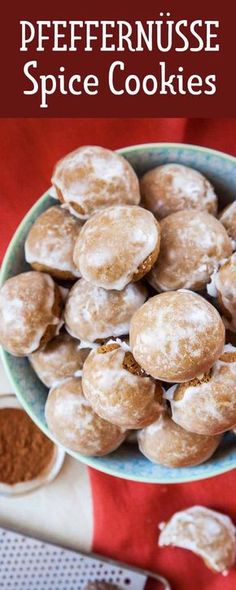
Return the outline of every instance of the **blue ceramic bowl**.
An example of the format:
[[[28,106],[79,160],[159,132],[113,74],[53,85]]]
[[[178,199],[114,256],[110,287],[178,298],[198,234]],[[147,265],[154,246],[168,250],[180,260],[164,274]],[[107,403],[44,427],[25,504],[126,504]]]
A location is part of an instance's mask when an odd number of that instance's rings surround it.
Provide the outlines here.
[[[78,453],[65,449],[70,455],[96,469],[111,475],[141,482],[154,483],[171,483],[192,481],[215,476],[236,467],[236,437],[231,434],[226,434],[219,448],[212,458],[203,464],[196,467],[168,468],[151,463],[143,456],[139,452],[135,445],[129,444],[123,444],[120,449],[105,457],[93,458],[85,457]],[[139,175],[156,166],[170,162],[176,162],[190,166],[202,172],[213,184],[219,197],[222,207],[236,198],[236,159],[226,154],[209,149],[190,145],[178,144],[157,143],[132,146],[118,150],[122,155],[126,157]],[[46,425],[44,415],[44,407],[47,394],[47,389],[38,379],[26,358],[16,358],[2,350],[2,359],[8,375],[20,402],[32,419],[50,438],[54,440]],[[1,272],[1,283],[10,277],[24,271],[29,268],[24,259],[24,242],[30,227],[36,218],[46,209],[56,203],[46,192],[36,203],[28,213],[17,230],[6,253]]]

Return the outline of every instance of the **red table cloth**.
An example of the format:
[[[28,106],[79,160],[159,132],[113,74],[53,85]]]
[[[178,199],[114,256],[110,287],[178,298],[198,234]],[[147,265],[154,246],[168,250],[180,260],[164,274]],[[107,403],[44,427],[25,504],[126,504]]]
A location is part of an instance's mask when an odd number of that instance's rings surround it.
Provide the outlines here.
[[[53,165],[63,155],[81,145],[91,143],[113,148],[144,142],[167,141],[193,143],[214,148],[236,155],[236,119],[73,119],[0,119],[0,165],[1,189],[0,244],[2,256],[13,233],[22,217],[38,197],[48,188]],[[236,503],[234,497],[234,485],[236,488],[236,470],[215,478],[193,483],[170,485],[139,484],[118,479],[90,470],[94,511],[94,527],[93,550],[129,563],[159,571],[168,577],[174,590],[233,590],[236,586],[236,567],[225,577],[211,573],[203,564],[201,560],[189,552],[175,548],[157,548],[158,523],[170,517],[173,512],[195,504],[201,504],[228,513],[236,521]]]

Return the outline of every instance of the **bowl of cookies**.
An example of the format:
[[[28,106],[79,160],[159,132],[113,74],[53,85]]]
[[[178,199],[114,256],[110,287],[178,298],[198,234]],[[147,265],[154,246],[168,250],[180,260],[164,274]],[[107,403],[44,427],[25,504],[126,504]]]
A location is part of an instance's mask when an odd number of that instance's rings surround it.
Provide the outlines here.
[[[52,171],[52,185],[30,210],[18,228],[7,250],[1,271],[0,310],[0,340],[3,363],[21,404],[44,433],[71,455],[90,466],[111,475],[142,482],[167,483],[189,481],[211,477],[236,467],[236,255],[236,158],[204,147],[181,144],[156,144],[132,146],[115,151],[98,146],[83,146],[61,159]]]

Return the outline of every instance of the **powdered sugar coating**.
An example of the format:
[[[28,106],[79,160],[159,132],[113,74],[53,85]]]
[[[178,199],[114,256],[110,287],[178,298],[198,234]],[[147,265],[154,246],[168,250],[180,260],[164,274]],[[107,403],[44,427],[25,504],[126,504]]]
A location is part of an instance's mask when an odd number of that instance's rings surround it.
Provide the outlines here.
[[[55,277],[69,279],[80,275],[73,262],[73,252],[75,241],[82,226],[81,222],[77,219],[71,216],[66,210],[59,206],[54,206],[43,212],[37,219],[32,226],[27,237],[25,244],[25,253],[26,261],[38,270],[45,270]]]
[[[114,337],[128,334],[129,330],[130,321],[133,314],[144,302],[147,297],[147,292],[144,286],[139,283],[128,284],[122,291],[108,290],[93,285],[81,278],[72,288],[67,299],[64,316],[67,330],[71,334],[77,338],[93,342],[99,339],[105,339],[114,335]]]
[[[83,363],[90,350],[88,349],[79,349],[78,341],[73,338],[67,333],[61,333],[52,340],[41,350],[35,351],[30,355],[29,360],[32,366],[39,378],[47,387],[51,387],[55,384],[73,375],[82,369]]]
[[[234,202],[227,206],[221,213],[219,217],[219,218],[221,222],[224,226],[229,236],[234,240],[236,240],[236,201],[234,201]]]
[[[140,184],[141,196],[146,207],[153,212],[157,219],[161,219],[175,212],[187,209],[194,209],[206,211],[212,214],[216,214],[217,210],[217,198],[213,188],[209,181],[199,172],[189,167],[174,163],[169,163],[155,168],[147,172],[141,179]]]
[[[145,428],[138,433],[139,450],[151,461],[169,467],[180,467],[197,465],[205,461],[210,458],[216,449],[220,441],[220,437],[204,436],[188,432],[173,422],[173,420],[164,412],[158,419],[158,420]]]
[[[50,326],[50,333],[45,341],[50,340],[56,333],[61,324],[61,300],[59,291],[53,280],[48,274],[35,271],[22,273],[7,280],[0,291],[0,341],[2,345],[7,351],[16,356],[25,356],[38,349],[42,339],[45,335]]]
[[[160,385],[153,382],[149,377],[132,373],[124,366],[126,351],[117,344],[114,349],[108,347],[108,351],[103,353],[98,349],[91,351],[84,364],[83,369],[82,383],[85,396],[91,404],[94,410],[102,417],[121,427],[129,429],[137,429],[150,423],[158,417],[162,410],[161,402],[162,394],[162,389]]]
[[[234,253],[220,268],[218,272],[213,275],[211,283],[211,288],[207,291],[217,298],[221,311],[223,315],[226,328],[230,329],[232,332],[236,332],[236,253]]]
[[[210,374],[197,381],[186,383],[176,388],[174,395],[171,401],[172,416],[174,421],[187,430],[201,434],[209,434],[213,435],[224,432],[232,428],[236,423],[236,348],[226,346],[222,354],[212,367]]]
[[[153,256],[153,264],[156,259],[159,251],[160,237],[159,227],[152,213],[136,206],[114,206],[95,214],[86,222],[81,231],[76,242],[74,252],[74,260],[76,267],[80,269],[81,274],[84,279],[99,287],[121,290],[134,278],[139,268],[149,256]],[[150,268],[144,268],[137,278],[141,278]]]
[[[114,204],[132,204],[137,205],[140,200],[140,196],[138,179],[133,169],[125,158],[114,152],[99,146],[84,146],[67,155],[57,163],[52,176],[52,182],[55,187],[58,198],[77,216],[81,218],[86,219],[98,210]]]
[[[192,551],[203,559],[205,564],[214,571],[224,573],[233,566],[236,556],[236,550],[235,527],[231,519],[226,515],[202,506],[196,505],[182,511],[175,513],[162,529],[158,543],[161,547],[170,545],[187,549]]]
[[[125,431],[99,417],[93,410],[88,402],[84,397],[80,378],[73,377],[66,380],[62,383],[50,390],[45,407],[45,414],[47,423],[49,428],[60,444],[64,445],[68,448],[88,456],[100,456],[111,452],[117,448],[123,441],[126,435]]]
[[[218,272],[216,269],[211,276],[210,278],[210,282],[207,284],[206,289],[209,296],[210,294],[210,297],[215,298],[217,297],[217,290],[216,286],[215,279],[217,276]]]
[[[224,345],[225,331],[223,323],[217,310],[207,301],[197,294],[189,291],[177,291],[159,294],[151,298],[140,308],[136,311],[131,320],[130,335],[130,345],[135,359],[146,372],[156,378],[164,381],[178,383],[186,381],[195,377],[210,369],[221,353]]]
[[[189,210],[184,210],[173,214],[167,217],[160,222],[161,230],[161,243],[160,252],[157,261],[153,267],[149,276],[150,284],[159,291],[176,290],[174,289],[185,288],[196,290],[200,290],[207,284],[212,274],[219,266],[221,260],[228,257],[232,254],[232,245],[225,229],[217,219],[205,212]]]

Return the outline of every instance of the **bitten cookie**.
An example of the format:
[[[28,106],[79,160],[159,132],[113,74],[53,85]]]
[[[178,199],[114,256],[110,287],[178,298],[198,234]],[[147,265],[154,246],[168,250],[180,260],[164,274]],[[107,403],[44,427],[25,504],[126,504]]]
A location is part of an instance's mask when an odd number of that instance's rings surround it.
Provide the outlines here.
[[[161,532],[158,543],[160,547],[167,546],[175,546],[190,550],[203,559],[204,563],[208,567],[214,572],[219,572],[224,574],[234,565],[236,556],[235,526],[230,518],[226,515],[214,510],[201,506],[193,506],[185,510],[175,513],[168,522],[161,525]]]

